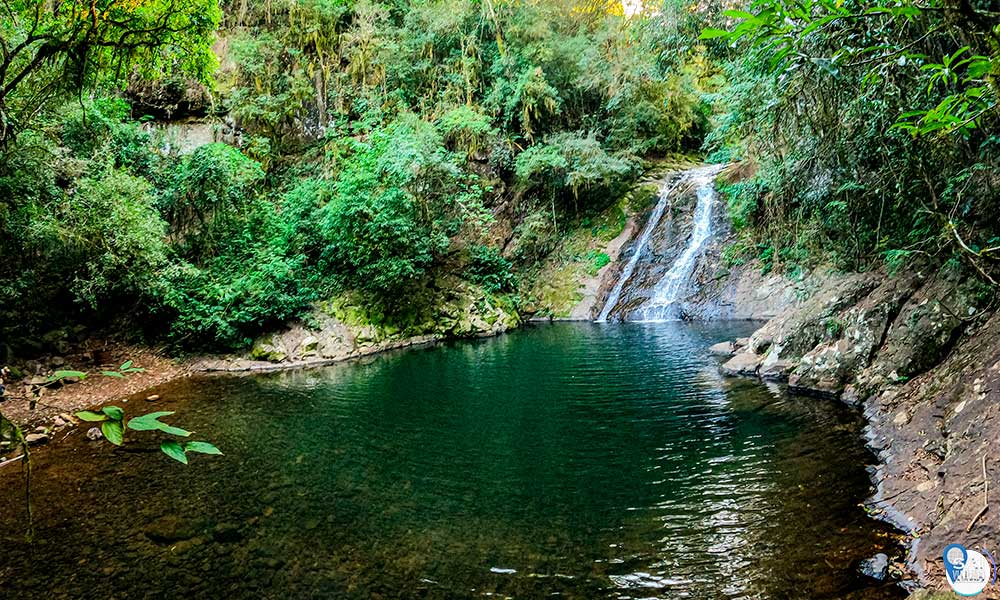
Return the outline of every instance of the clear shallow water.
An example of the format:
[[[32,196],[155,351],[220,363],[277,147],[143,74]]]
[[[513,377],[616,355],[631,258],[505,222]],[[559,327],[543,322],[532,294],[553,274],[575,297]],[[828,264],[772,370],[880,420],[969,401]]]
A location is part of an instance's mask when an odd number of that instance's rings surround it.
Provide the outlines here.
[[[750,381],[723,380],[705,350],[711,343],[747,332],[747,324],[664,325],[561,324],[528,328],[504,337],[390,354],[325,369],[250,378],[195,378],[164,386],[156,409],[179,410],[171,420],[218,444],[226,457],[195,457],[187,468],[156,453],[151,437],[124,452],[74,437],[37,454],[35,476],[36,544],[22,543],[24,507],[16,466],[0,474],[0,589],[13,598],[544,598],[899,598],[892,586],[873,587],[854,573],[857,561],[894,545],[886,530],[858,507],[869,488],[858,416],[839,404],[787,397]],[[150,410],[150,404],[137,400],[124,405],[131,415]]]

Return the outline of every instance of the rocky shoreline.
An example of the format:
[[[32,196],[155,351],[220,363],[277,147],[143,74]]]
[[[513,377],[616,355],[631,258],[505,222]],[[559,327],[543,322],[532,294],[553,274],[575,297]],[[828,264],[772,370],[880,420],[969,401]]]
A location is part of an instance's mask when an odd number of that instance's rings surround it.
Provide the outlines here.
[[[996,488],[1000,474],[989,446],[1000,437],[1000,422],[995,415],[1000,394],[1000,316],[991,309],[992,295],[956,265],[937,268],[925,267],[894,275],[882,271],[833,277],[809,299],[784,310],[747,339],[715,345],[710,351],[726,359],[721,368],[725,374],[787,383],[792,392],[838,398],[861,409],[867,419],[866,440],[880,461],[872,473],[876,490],[869,502],[869,511],[905,532],[910,542],[906,562],[914,577],[911,588],[946,589],[940,555],[946,545],[958,542],[970,547],[995,548],[1000,512],[990,509],[986,486]],[[988,590],[984,598],[1000,597]]]

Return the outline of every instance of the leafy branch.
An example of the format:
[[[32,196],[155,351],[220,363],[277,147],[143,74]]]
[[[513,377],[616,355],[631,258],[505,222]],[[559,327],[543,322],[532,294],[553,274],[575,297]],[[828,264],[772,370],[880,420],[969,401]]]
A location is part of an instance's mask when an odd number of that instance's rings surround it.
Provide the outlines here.
[[[191,432],[160,421],[161,418],[176,414],[171,411],[160,411],[146,414],[126,420],[124,410],[116,406],[106,406],[100,412],[84,411],[76,413],[77,417],[86,422],[100,423],[101,432],[108,441],[117,446],[124,446],[124,435],[126,428],[138,432],[159,431],[168,435],[183,438],[189,437]],[[209,442],[197,441],[182,443],[172,439],[162,441],[160,450],[169,457],[182,463],[188,464],[187,452],[192,452],[213,455],[223,455],[220,450]]]

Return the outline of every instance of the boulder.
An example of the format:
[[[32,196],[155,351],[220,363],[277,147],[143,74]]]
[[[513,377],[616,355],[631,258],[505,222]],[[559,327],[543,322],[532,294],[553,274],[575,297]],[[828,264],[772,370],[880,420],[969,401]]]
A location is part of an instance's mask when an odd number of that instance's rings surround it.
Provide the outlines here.
[[[884,386],[902,383],[932,368],[944,359],[968,324],[964,319],[978,312],[983,299],[979,297],[980,289],[975,278],[949,272],[946,266],[935,278],[911,297],[901,309],[885,337],[884,343],[873,361],[858,377],[857,387],[860,398],[864,399]]]
[[[795,361],[782,359],[769,355],[761,363],[757,373],[760,378],[768,381],[783,382],[787,381],[789,376],[797,364]]]
[[[708,351],[711,355],[722,357],[731,357],[735,351],[735,346],[733,342],[721,342],[710,347]]]
[[[319,345],[319,339],[313,335],[310,335],[303,339],[299,346],[297,351],[300,356],[315,354]]]
[[[888,279],[857,305],[836,316],[829,317],[825,323],[826,339],[803,356],[800,363],[788,380],[792,388],[835,395],[839,394],[847,384],[852,383],[860,373],[871,361],[904,303],[911,298],[921,285],[922,279],[917,272],[909,275]]]
[[[250,358],[254,360],[259,360],[276,363],[286,361],[289,352],[278,335],[266,336],[256,342],[250,353]]]
[[[731,376],[756,376],[763,358],[752,352],[742,352],[734,356],[721,367],[723,374]]]

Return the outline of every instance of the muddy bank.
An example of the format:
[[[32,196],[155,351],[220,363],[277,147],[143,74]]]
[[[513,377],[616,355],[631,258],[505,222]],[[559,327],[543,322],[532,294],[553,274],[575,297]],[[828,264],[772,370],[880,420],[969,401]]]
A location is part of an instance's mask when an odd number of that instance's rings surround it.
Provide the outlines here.
[[[185,375],[191,371],[191,362],[169,357],[157,349],[117,342],[89,340],[74,347],[66,347],[64,353],[35,359],[14,361],[9,366],[13,372],[6,379],[6,401],[0,404],[0,410],[6,418],[23,427],[49,426],[59,416],[129,396]],[[56,384],[48,384],[49,376],[60,370],[72,370],[87,373],[84,379],[72,378]],[[101,375],[101,371],[116,371],[128,361],[137,369],[121,377]],[[45,386],[40,395],[36,393],[40,386]]]
[[[794,391],[838,398],[862,408],[868,420],[867,440],[881,462],[873,470],[876,492],[869,502],[873,512],[906,532],[911,540],[906,559],[915,583],[936,590],[946,589],[940,553],[950,542],[983,547],[995,554],[1000,511],[991,505],[985,488],[1000,489],[1000,466],[993,444],[1000,436],[997,404],[1000,400],[1000,316],[993,308],[994,295],[959,266],[925,266],[894,275],[882,272],[831,277],[806,300],[784,310],[741,344],[714,348],[716,353],[729,355],[722,367],[724,373],[787,382]],[[996,589],[985,592],[985,597],[1000,598]]]

